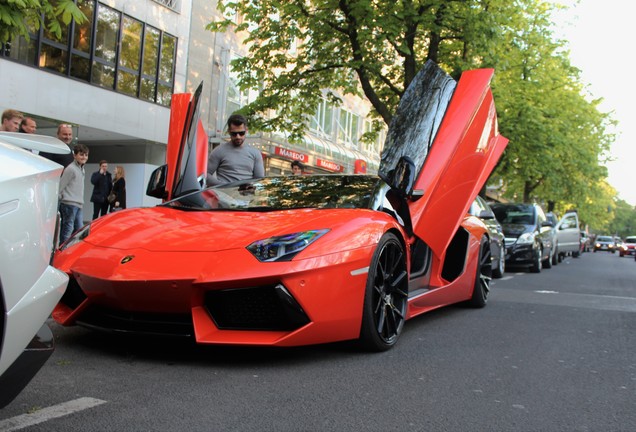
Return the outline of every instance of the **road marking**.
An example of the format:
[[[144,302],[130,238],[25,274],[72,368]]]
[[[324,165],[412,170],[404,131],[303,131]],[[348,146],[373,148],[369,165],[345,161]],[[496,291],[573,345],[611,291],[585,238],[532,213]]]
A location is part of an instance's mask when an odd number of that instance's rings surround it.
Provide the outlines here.
[[[52,419],[61,417],[106,403],[106,401],[88,397],[83,397],[39,410],[31,414],[25,414],[4,420],[0,421],[0,431],[7,432],[16,431],[34,425],[45,422]]]
[[[507,289],[503,290],[494,290],[489,298],[495,301],[501,301],[536,304],[542,304],[556,306],[576,307],[623,312],[636,312],[636,298],[616,296],[592,294],[575,293],[540,291],[528,291],[520,289]]]

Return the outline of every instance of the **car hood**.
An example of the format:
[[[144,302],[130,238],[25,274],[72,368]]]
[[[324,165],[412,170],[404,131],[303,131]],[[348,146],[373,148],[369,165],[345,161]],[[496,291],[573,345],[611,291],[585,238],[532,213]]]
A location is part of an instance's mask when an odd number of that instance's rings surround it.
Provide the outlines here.
[[[131,209],[113,213],[99,219],[92,224],[90,235],[83,240],[93,246],[125,250],[143,249],[156,252],[213,252],[245,247],[257,240],[314,229],[328,229],[335,230],[353,220],[363,212],[379,214],[370,210],[353,209],[325,210],[308,209],[268,212],[204,211],[183,211],[160,206],[152,208]]]

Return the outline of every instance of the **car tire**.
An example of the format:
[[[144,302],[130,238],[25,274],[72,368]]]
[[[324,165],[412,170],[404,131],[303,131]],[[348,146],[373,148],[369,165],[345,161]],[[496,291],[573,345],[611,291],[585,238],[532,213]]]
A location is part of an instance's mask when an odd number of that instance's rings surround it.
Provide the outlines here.
[[[578,251],[574,251],[576,252],[572,252],[572,257],[575,258],[579,258],[580,256],[580,252]]]
[[[504,274],[505,270],[505,255],[506,251],[504,243],[500,249],[499,256],[499,258],[496,265],[492,270],[492,277],[495,278],[502,278]]]
[[[408,300],[408,277],[405,252],[403,246],[395,235],[387,232],[380,240],[371,260],[365,292],[360,338],[360,342],[365,349],[376,352],[385,351],[395,345],[403,328],[406,316]]]
[[[467,305],[474,308],[482,308],[486,306],[492,278],[492,271],[491,254],[489,242],[485,235],[483,236],[480,243],[480,249],[475,277],[473,293],[472,294],[471,299],[466,302]]]
[[[559,258],[560,254],[557,247],[555,250],[554,254],[552,256],[552,261],[551,259],[552,265],[556,265],[560,262]]]
[[[542,258],[541,260],[542,255],[542,251],[540,247],[536,250],[536,251],[533,264],[532,264],[530,268],[530,272],[535,273],[540,273],[542,268]]]
[[[543,261],[543,268],[549,269],[552,268],[554,254],[554,250],[551,250],[551,251],[547,259]]]

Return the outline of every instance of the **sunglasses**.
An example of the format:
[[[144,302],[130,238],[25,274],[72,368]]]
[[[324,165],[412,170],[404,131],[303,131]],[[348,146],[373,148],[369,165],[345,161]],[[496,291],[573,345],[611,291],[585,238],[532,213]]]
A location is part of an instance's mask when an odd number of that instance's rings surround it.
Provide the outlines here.
[[[233,137],[238,136],[244,136],[246,132],[247,131],[240,131],[236,132],[232,132],[228,133]]]

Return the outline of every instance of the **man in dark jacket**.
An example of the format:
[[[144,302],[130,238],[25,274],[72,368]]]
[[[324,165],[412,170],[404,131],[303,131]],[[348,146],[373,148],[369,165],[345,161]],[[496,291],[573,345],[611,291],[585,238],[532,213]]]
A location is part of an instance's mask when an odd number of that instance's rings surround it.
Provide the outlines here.
[[[102,160],[99,165],[99,170],[91,175],[91,182],[94,186],[90,201],[93,202],[93,219],[96,219],[100,216],[106,215],[110,204],[108,200],[108,197],[112,189],[112,177],[108,170],[108,161]]]
[[[74,146],[71,144],[73,140],[73,130],[71,124],[60,124],[57,129],[57,138],[66,144],[71,150],[70,154],[58,154],[42,152],[39,153],[40,155],[61,165],[65,167],[74,161],[72,151]]]

